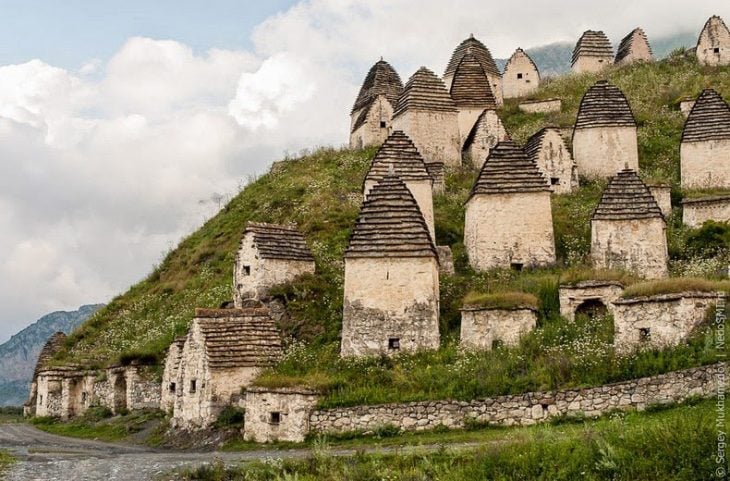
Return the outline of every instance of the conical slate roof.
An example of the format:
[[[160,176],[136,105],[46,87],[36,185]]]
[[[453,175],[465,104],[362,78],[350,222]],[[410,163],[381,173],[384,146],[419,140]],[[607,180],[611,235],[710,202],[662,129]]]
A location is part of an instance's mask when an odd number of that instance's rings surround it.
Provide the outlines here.
[[[352,109],[352,113],[363,108],[380,95],[384,95],[394,106],[403,89],[403,84],[399,75],[388,62],[381,59],[372,66],[365,79]]]
[[[451,98],[442,80],[436,76],[433,72],[425,67],[421,67],[407,82],[403,92],[397,102],[393,116],[395,117],[407,110],[433,111],[450,112],[456,112],[456,108],[454,102]]]
[[[390,174],[395,175],[404,181],[432,180],[421,155],[409,137],[402,131],[396,130],[389,136],[381,146],[372,161],[371,166],[364,180],[379,182]]]
[[[625,96],[620,89],[604,80],[599,80],[586,92],[581,101],[575,126],[576,129],[611,126],[637,126],[629,104]]]
[[[362,205],[345,254],[345,258],[422,257],[438,257],[423,216],[412,194],[403,181],[396,176],[388,175],[371,189]]]
[[[456,68],[451,86],[450,95],[457,107],[472,107],[486,109],[497,109],[496,101],[483,67],[472,53],[467,53]]]
[[[717,15],[713,15],[707,20],[702,29],[698,38],[697,47],[705,34],[711,37],[711,40],[717,41],[717,38],[712,38],[717,33],[717,30],[713,30],[713,25],[717,29],[724,30],[730,33],[730,30],[725,23],[721,17]]]
[[[40,371],[46,368],[51,360],[61,349],[67,337],[65,333],[61,332],[55,332],[47,341],[42,348],[35,366],[34,375],[34,379]]]
[[[501,76],[500,72],[488,48],[482,42],[471,36],[456,47],[453,53],[445,71],[444,76],[454,73],[462,59],[468,53],[473,54],[479,62],[486,73],[497,76]]]
[[[300,260],[305,261],[315,261],[306,243],[303,235],[294,226],[249,222],[243,234],[253,233],[254,241],[260,258],[269,259]]]
[[[730,139],[730,107],[716,91],[712,89],[705,89],[698,98],[690,112],[685,124],[682,136],[682,142],[695,142],[713,140],[721,140]]]
[[[547,180],[539,170],[536,163],[530,160],[524,150],[511,140],[498,143],[490,152],[482,167],[469,197],[480,194],[495,194],[549,191]]]
[[[580,56],[599,57],[604,57],[613,59],[613,50],[610,42],[603,31],[597,31],[587,30],[582,35],[578,41],[573,51],[571,65],[575,64],[577,60]]]
[[[631,54],[633,49],[637,47],[637,42],[641,42],[645,43],[650,55],[653,55],[651,48],[646,35],[643,29],[637,27],[622,39],[618,48],[615,60],[615,63],[618,63],[626,57]]]
[[[662,213],[652,193],[639,177],[635,170],[624,169],[610,179],[601,199],[592,216],[592,220],[627,220],[653,218],[663,218]]]

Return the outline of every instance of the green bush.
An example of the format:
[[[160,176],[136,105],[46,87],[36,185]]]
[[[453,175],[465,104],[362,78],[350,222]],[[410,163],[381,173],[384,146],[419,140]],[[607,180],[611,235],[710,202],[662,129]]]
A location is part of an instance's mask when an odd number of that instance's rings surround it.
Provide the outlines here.
[[[245,415],[245,410],[234,406],[226,406],[221,412],[214,424],[214,427],[219,428],[242,428],[243,426]]]

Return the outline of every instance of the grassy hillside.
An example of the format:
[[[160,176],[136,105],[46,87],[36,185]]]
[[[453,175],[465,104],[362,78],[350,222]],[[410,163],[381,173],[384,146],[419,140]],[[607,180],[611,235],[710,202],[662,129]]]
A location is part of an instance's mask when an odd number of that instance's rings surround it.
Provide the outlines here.
[[[447,176],[447,193],[434,197],[437,243],[452,246],[457,270],[456,276],[441,276],[441,329],[444,348],[438,352],[351,364],[339,363],[336,350],[341,320],[343,263],[342,255],[361,200],[361,183],[375,148],[361,151],[323,149],[283,163],[245,188],[220,213],[178,246],[147,278],[110,303],[72,335],[58,362],[79,362],[97,366],[136,358],[157,362],[173,337],[184,333],[196,307],[214,307],[231,297],[232,271],[235,250],[246,221],[296,222],[306,235],[316,258],[318,274],[276,289],[275,294],[286,301],[295,321],[282,326],[286,334],[298,340],[283,364],[261,381],[276,384],[305,381],[328,390],[330,404],[434,397],[483,395],[494,392],[588,384],[708,362],[715,356],[702,331],[691,344],[669,352],[651,352],[626,360],[607,361],[614,357],[604,338],[584,333],[601,331],[602,326],[566,326],[558,316],[557,283],[563,268],[584,266],[590,245],[589,217],[599,198],[602,184],[589,183],[573,194],[554,197],[553,211],[559,262],[556,268],[520,273],[501,270],[479,275],[468,268],[463,243],[464,202],[477,172],[466,167]],[[667,61],[612,70],[607,74],[629,97],[638,121],[642,176],[676,182],[678,178],[678,148],[683,120],[676,103],[681,97],[696,95],[708,85],[730,98],[730,69],[700,69],[692,59],[674,58]],[[467,292],[475,295],[508,291],[526,291],[540,300],[540,327],[518,349],[466,358],[453,344],[458,332],[460,307]],[[713,230],[691,231],[680,226],[676,215],[669,231],[673,274],[711,276],[727,263],[730,231],[721,224]],[[520,113],[512,102],[501,113],[509,132],[520,142],[547,123],[570,126],[583,93],[596,80],[593,75],[560,78],[542,87],[535,98],[562,97],[564,112],[546,115]],[[605,364],[585,362],[593,356]]]

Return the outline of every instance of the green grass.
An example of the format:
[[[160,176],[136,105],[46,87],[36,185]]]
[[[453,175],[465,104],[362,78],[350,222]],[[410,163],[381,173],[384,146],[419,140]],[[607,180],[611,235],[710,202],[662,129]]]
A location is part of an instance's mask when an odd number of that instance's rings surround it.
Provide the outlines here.
[[[587,335],[581,326],[569,326],[559,318],[558,285],[567,268],[585,272],[590,250],[590,218],[606,183],[586,183],[573,194],[553,196],[552,208],[557,258],[556,267],[519,272],[498,270],[478,274],[469,267],[464,245],[464,206],[477,171],[466,166],[448,173],[446,193],[434,196],[437,244],[452,247],[457,274],[440,276],[440,318],[441,350],[390,359],[372,359],[355,362],[340,361],[337,351],[342,319],[343,252],[360,206],[362,180],[376,149],[357,151],[322,148],[281,164],[273,171],[255,179],[220,212],[168,254],[148,277],[115,299],[71,335],[55,362],[100,367],[122,361],[143,360],[158,365],[173,337],[184,334],[197,307],[214,307],[231,298],[231,268],[240,236],[247,221],[296,222],[308,240],[316,260],[317,273],[276,288],[272,293],[286,303],[290,317],[280,326],[285,338],[294,340],[294,347],[281,365],[265,373],[259,384],[285,385],[302,382],[327,392],[323,405],[350,405],[355,403],[469,397],[580,385],[589,385],[706,363],[713,353],[704,349],[704,338],[667,352],[643,353],[633,360],[618,360],[606,346],[607,339],[585,340],[586,353],[569,346]],[[730,68],[701,68],[693,60],[673,58],[665,61],[608,70],[607,76],[627,94],[638,121],[642,177],[670,181],[675,197],[682,197],[678,188],[679,142],[683,120],[677,101],[710,85],[726,97],[730,97]],[[464,297],[471,291],[490,296],[513,291],[537,297],[539,330],[529,335],[518,348],[466,355],[456,346]],[[667,230],[670,248],[670,268],[673,275],[711,277],[730,261],[730,233],[725,225],[692,230],[681,225],[681,216],[675,215]],[[519,113],[515,102],[509,102],[500,114],[508,130],[517,141],[523,141],[544,125],[570,126],[583,93],[598,77],[591,75],[572,75],[553,80],[540,89],[535,98],[561,97],[564,111],[550,114]],[[605,365],[593,366],[593,358],[600,359]]]
[[[23,407],[0,407],[0,423],[15,423],[23,421]]]
[[[15,461],[15,458],[7,452],[1,449],[0,450],[0,480],[2,477],[12,465]]]
[[[668,278],[634,284],[626,288],[621,296],[624,298],[632,298],[685,292],[730,292],[730,281],[716,281],[700,278]]]
[[[346,479],[350,481],[389,480],[437,480],[441,481],[472,480],[547,480],[554,481],[579,479],[592,480],[683,480],[714,479],[716,465],[713,456],[716,450],[715,405],[710,400],[694,405],[690,404],[648,413],[617,413],[600,419],[579,424],[542,425],[537,427],[442,434],[444,442],[476,441],[484,444],[478,448],[446,448],[429,453],[401,454],[357,454],[353,456],[337,457],[330,454],[331,447],[320,441],[311,457],[299,460],[272,460],[252,462],[236,468],[227,469],[218,463],[181,474],[181,480],[275,480],[322,481]],[[419,439],[425,443],[438,442],[439,438],[428,432]]]
[[[32,424],[39,429],[57,435],[105,441],[123,441],[147,428],[149,424],[164,417],[164,413],[157,411],[135,411],[129,414],[113,416],[106,408],[91,408],[83,415],[67,422],[63,422],[53,418],[39,417],[32,419]]]
[[[574,285],[584,281],[592,280],[601,281],[610,281],[617,282],[624,286],[628,286],[641,280],[634,275],[623,271],[611,270],[605,270],[582,267],[575,267],[566,270],[560,275],[560,284]]]
[[[530,308],[537,309],[539,306],[539,301],[536,296],[528,293],[520,292],[501,292],[489,294],[471,291],[463,298],[463,306],[470,307],[494,309],[505,309]]]

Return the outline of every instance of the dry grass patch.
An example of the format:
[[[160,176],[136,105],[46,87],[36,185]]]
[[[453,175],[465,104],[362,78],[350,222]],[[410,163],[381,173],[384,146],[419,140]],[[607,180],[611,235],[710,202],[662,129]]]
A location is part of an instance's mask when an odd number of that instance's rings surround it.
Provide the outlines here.
[[[475,307],[497,309],[514,309],[524,307],[536,309],[539,307],[539,302],[536,296],[532,294],[524,292],[504,292],[487,294],[471,291],[465,296],[463,301],[464,307]]]
[[[628,298],[644,297],[667,294],[686,292],[730,292],[730,280],[719,281],[700,278],[687,277],[685,278],[671,278],[645,282],[632,285],[626,288],[621,297]]]
[[[624,287],[636,283],[641,280],[634,275],[625,271],[613,270],[602,270],[583,267],[577,267],[571,268],[562,273],[560,277],[560,284],[565,284],[574,285],[580,282],[592,280],[599,281],[613,281],[621,283]]]

